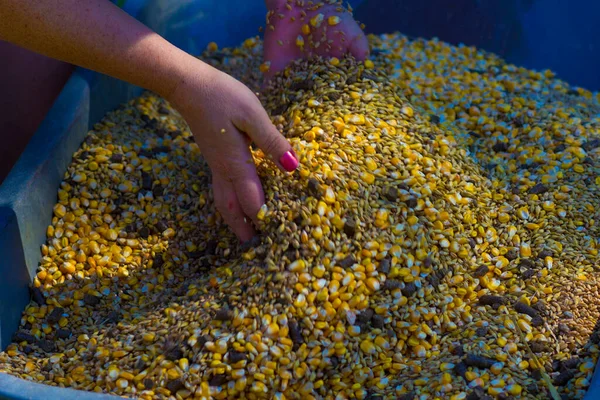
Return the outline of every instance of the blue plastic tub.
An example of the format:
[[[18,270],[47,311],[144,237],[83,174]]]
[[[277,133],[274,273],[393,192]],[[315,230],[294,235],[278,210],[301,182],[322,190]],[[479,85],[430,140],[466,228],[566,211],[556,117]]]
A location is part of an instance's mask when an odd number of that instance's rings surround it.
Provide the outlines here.
[[[29,300],[28,288],[40,259],[40,246],[45,240],[45,228],[50,222],[59,184],[75,150],[79,147],[90,126],[120,104],[140,94],[141,89],[90,71],[78,69],[69,80],[23,154],[0,188],[0,322],[0,350],[10,343],[12,333],[17,329],[21,314]],[[413,36],[438,36],[442,39],[474,45],[499,53],[511,62],[533,68],[551,68],[566,80],[593,90],[600,88],[600,76],[596,72],[600,63],[600,52],[594,51],[600,25],[594,24],[565,23],[562,14],[568,12],[566,3],[555,0],[538,1],[512,0],[479,2],[474,0],[456,2],[475,4],[479,14],[489,18],[491,36],[472,36],[468,21],[457,22],[449,17],[447,26],[437,26],[415,23],[426,14],[456,14],[440,0],[413,2],[394,0],[349,1],[355,9],[357,18],[368,23],[367,30],[376,34],[399,30]],[[232,46],[251,36],[258,34],[258,27],[264,23],[265,9],[262,0],[248,1],[188,0],[179,2],[179,6],[168,0],[128,0],[125,9],[179,47],[193,54],[199,54],[211,40],[222,46]],[[0,374],[0,399],[101,399],[109,396],[47,386]],[[589,18],[600,5],[589,0],[569,1],[570,10],[578,6],[580,18]],[[600,383],[596,370],[586,400],[600,399]],[[540,41],[543,34],[549,34],[548,40]],[[558,57],[566,53],[570,57]]]

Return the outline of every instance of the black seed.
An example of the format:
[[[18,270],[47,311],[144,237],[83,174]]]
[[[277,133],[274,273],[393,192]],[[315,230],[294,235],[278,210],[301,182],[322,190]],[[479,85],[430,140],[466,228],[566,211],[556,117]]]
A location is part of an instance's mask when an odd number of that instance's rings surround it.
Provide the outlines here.
[[[140,237],[146,239],[150,235],[150,231],[148,227],[145,226],[140,229],[139,234]]]
[[[400,283],[402,283],[398,280],[393,279],[389,279],[385,281],[383,288],[384,290],[388,290],[391,291],[397,289],[401,286]]]
[[[416,285],[412,282],[408,282],[410,283],[406,283],[404,288],[400,290],[405,297],[409,298],[414,294],[415,294],[417,290]]]
[[[472,249],[475,249],[476,245],[477,245],[475,239],[471,237],[469,237],[469,244]]]
[[[554,380],[554,384],[558,386],[565,386],[575,375],[574,371],[569,370],[567,370],[562,372],[557,376],[556,376]]]
[[[463,346],[460,344],[455,344],[451,349],[451,354],[455,355],[456,356],[461,357],[465,354]]]
[[[462,377],[465,381],[466,383],[467,379],[465,375],[467,371],[467,367],[465,363],[462,361],[461,361],[454,366],[453,371],[456,375]]]
[[[110,311],[107,316],[107,319],[109,323],[115,324],[119,322],[121,318],[121,316],[119,312],[112,310],[114,311]]]
[[[505,255],[506,256],[504,257],[510,261],[512,261],[519,257],[517,256],[519,255],[517,250],[513,248],[514,249],[509,249]]]
[[[527,393],[535,396],[536,394],[537,396],[540,392],[540,390],[537,384],[536,383],[532,383],[528,385],[527,384],[526,389]]]
[[[161,105],[158,110],[158,113],[164,115],[166,115],[170,113],[169,109],[163,105]]]
[[[479,266],[477,269],[474,273],[474,277],[478,277],[478,278],[486,275],[489,271],[489,270],[488,266],[484,265]]]
[[[153,154],[168,153],[172,150],[171,149],[169,146],[157,146],[159,147],[155,147],[152,151]]]
[[[156,229],[161,233],[168,229],[168,226],[165,221],[161,220],[159,221],[158,221],[156,225]]]
[[[506,143],[502,142],[497,142],[492,146],[493,151],[498,152],[504,152],[508,151],[508,146]]]
[[[600,139],[593,139],[585,142],[582,146],[586,151],[589,151],[597,148],[600,147]]]
[[[485,337],[488,333],[489,328],[487,327],[480,327],[476,329],[475,334],[480,337]]]
[[[46,301],[44,296],[40,288],[36,287],[31,287],[31,299],[39,305],[42,306],[46,304]]]
[[[476,386],[473,390],[466,398],[466,400],[492,400],[492,397],[486,395],[484,389],[480,386]]]
[[[334,355],[330,358],[330,362],[333,369],[337,368],[340,362],[338,357]]]
[[[241,248],[242,252],[246,252],[254,248],[256,248],[261,244],[261,240],[259,236],[253,236],[251,239],[243,243],[242,242]]]
[[[153,260],[153,267],[156,268],[160,268],[165,263],[163,259],[161,254],[156,254],[156,255]]]
[[[140,149],[140,150],[138,153],[139,156],[142,157],[149,158],[149,159],[153,157],[153,155],[154,155],[152,151],[148,149]]]
[[[539,183],[532,187],[529,191],[530,194],[541,194],[546,193],[549,189],[546,185]]]
[[[61,307],[55,307],[52,311],[47,318],[48,323],[53,324],[58,323],[64,312],[64,309]]]
[[[345,222],[345,223],[343,228],[344,232],[347,236],[352,237],[355,235],[357,228],[357,224],[355,220],[351,218]]]
[[[383,194],[386,199],[392,202],[396,202],[400,195],[400,194],[399,190],[395,187],[390,187],[385,190]]]
[[[561,366],[565,369],[577,369],[578,366],[580,362],[580,359],[577,357],[573,357],[569,359],[564,361],[563,361]]]
[[[418,205],[418,202],[416,198],[414,197],[409,197],[405,202],[408,208],[413,209]]]
[[[529,279],[536,275],[536,271],[535,271],[532,269],[528,269],[522,273],[522,278],[525,280]]]
[[[184,354],[182,350],[178,348],[178,344],[174,343],[170,343],[165,346],[166,350],[164,354],[165,358],[168,360],[173,361],[177,361],[182,358],[183,358]]]
[[[66,329],[58,329],[56,335],[58,339],[67,339],[71,337],[71,331]]]
[[[542,378],[542,373],[540,369],[533,369],[530,374],[531,378],[537,381],[541,380]]]
[[[439,124],[440,122],[440,117],[436,115],[430,115],[430,121],[435,124]]]
[[[176,380],[169,381],[165,386],[173,395],[178,391],[185,388],[185,386],[182,380],[183,379],[174,379]]]
[[[533,318],[538,316],[538,312],[530,306],[524,303],[519,301],[520,302],[515,303],[514,308],[518,313],[528,315]]]
[[[152,379],[148,378],[145,378],[143,382],[145,389],[149,390],[153,388],[154,387],[154,383]]]
[[[519,263],[519,267],[522,268],[531,268],[535,267],[535,266],[534,262],[529,259],[521,259]]]
[[[113,163],[121,163],[123,159],[123,155],[121,154],[113,153],[111,156],[110,161]]]
[[[534,327],[539,327],[544,325],[544,323],[542,317],[538,316],[534,317],[533,317],[531,321],[531,325]]]
[[[225,374],[219,374],[211,377],[209,381],[209,385],[212,386],[216,387],[221,386],[227,383],[227,375]]]
[[[29,345],[25,345],[23,348],[23,352],[28,355],[34,352],[34,348],[33,347]]]
[[[600,332],[597,332],[597,331],[593,333],[592,334],[590,337],[590,341],[594,344],[599,344],[600,342]]]
[[[356,260],[354,256],[353,255],[349,255],[345,257],[345,258],[338,262],[339,266],[346,269],[352,267],[356,262]]]
[[[230,350],[228,354],[229,359],[230,363],[234,364],[247,359],[247,355],[244,353],[233,350]]]
[[[83,299],[85,304],[92,306],[95,306],[99,304],[100,303],[100,299],[96,296],[88,294],[85,294]]]
[[[204,348],[203,347],[207,342],[212,341],[212,337],[208,335],[202,335],[198,340],[199,346],[200,344],[200,348]]]
[[[222,308],[217,311],[214,319],[218,321],[228,321],[232,319],[233,317],[233,312],[230,310],[226,308]]]
[[[372,318],[374,314],[374,310],[371,308],[367,308],[356,316],[356,321],[361,324],[365,324],[369,322]]]
[[[13,342],[18,343],[25,341],[26,342],[33,344],[37,342],[37,338],[33,335],[26,331],[20,330],[14,333],[12,338]]]
[[[52,353],[56,351],[56,347],[55,343],[49,340],[43,340],[39,341],[38,345],[40,349],[47,353]]]
[[[290,91],[308,90],[312,89],[314,85],[314,81],[310,79],[302,79],[304,80],[297,81],[293,83],[290,87]]]
[[[416,396],[416,393],[413,391],[406,393],[398,397],[397,396],[397,400],[415,400]]]
[[[378,271],[387,275],[389,273],[391,266],[391,260],[387,258],[381,260]]]
[[[154,197],[162,196],[164,192],[164,188],[160,185],[158,184],[154,186],[152,190]]]
[[[543,249],[545,250],[540,251],[538,255],[538,258],[541,259],[545,259],[545,257],[553,257],[553,253],[552,251],[548,249]]]
[[[204,251],[205,253],[205,255],[215,255],[216,250],[218,246],[218,242],[214,240],[209,240],[206,245],[206,247]]]
[[[142,357],[138,357],[134,366],[135,369],[138,370],[142,370],[145,368],[146,364],[146,363]]]
[[[481,369],[490,368],[496,361],[488,357],[471,354],[467,354],[467,355],[464,361],[467,366],[476,367]]]
[[[304,341],[302,334],[301,329],[299,326],[297,321],[293,319],[291,319],[288,324],[289,330],[289,335],[294,344],[297,345],[302,344]]]
[[[147,190],[152,190],[152,185],[153,179],[151,175],[144,171],[143,170],[141,174],[142,182],[142,189]]]
[[[563,143],[561,143],[554,148],[554,152],[556,153],[564,151],[566,149],[566,145]]]
[[[494,295],[484,295],[479,298],[479,304],[484,306],[488,305],[501,304],[499,305],[506,304],[507,300],[503,297]]]
[[[532,305],[534,309],[541,313],[545,313],[547,309],[544,302],[543,301],[539,301]]]
[[[470,131],[469,134],[471,137],[477,138],[481,136],[479,133],[472,131]]]
[[[383,316],[378,315],[374,315],[371,320],[371,325],[375,328],[379,329],[383,329],[385,325],[385,321]]]

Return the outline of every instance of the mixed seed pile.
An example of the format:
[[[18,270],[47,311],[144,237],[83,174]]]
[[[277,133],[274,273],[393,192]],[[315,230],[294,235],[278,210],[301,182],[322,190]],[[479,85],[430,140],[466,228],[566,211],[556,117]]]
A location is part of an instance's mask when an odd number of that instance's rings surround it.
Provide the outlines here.
[[[261,238],[240,246],[212,205],[209,171],[183,120],[161,99],[148,93],[110,114],[94,128],[75,155],[61,186],[29,305],[13,343],[0,357],[0,370],[26,379],[54,385],[142,398],[355,399],[548,399],[554,386],[564,398],[583,398],[598,357],[600,334],[593,332],[598,318],[598,242],[600,115],[598,97],[541,73],[506,65],[501,59],[469,47],[456,47],[437,41],[412,40],[397,34],[370,38],[374,56],[364,63],[336,59],[297,63],[275,79],[261,98],[275,123],[293,143],[301,168],[290,177],[276,170],[259,149],[254,156],[268,199],[259,213]],[[261,82],[261,43],[250,38],[240,48],[220,50],[211,45],[202,58],[257,90]]]

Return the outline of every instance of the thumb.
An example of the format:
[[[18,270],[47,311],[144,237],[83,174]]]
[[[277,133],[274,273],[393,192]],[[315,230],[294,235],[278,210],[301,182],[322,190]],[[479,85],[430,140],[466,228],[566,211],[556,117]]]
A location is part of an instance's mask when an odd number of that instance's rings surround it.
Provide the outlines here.
[[[235,124],[238,129],[246,133],[259,148],[282,170],[287,172],[291,172],[298,168],[299,162],[293,149],[290,144],[271,122],[265,110],[264,110],[256,98],[254,109],[241,121]]]

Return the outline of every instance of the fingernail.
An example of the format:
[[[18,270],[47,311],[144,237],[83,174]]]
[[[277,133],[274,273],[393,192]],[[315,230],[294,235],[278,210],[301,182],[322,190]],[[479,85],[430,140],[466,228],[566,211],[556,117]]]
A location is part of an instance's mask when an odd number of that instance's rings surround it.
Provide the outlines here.
[[[279,161],[282,166],[286,171],[291,172],[295,170],[298,167],[299,163],[295,156],[294,155],[291,151],[289,151],[284,154],[281,157]]]

